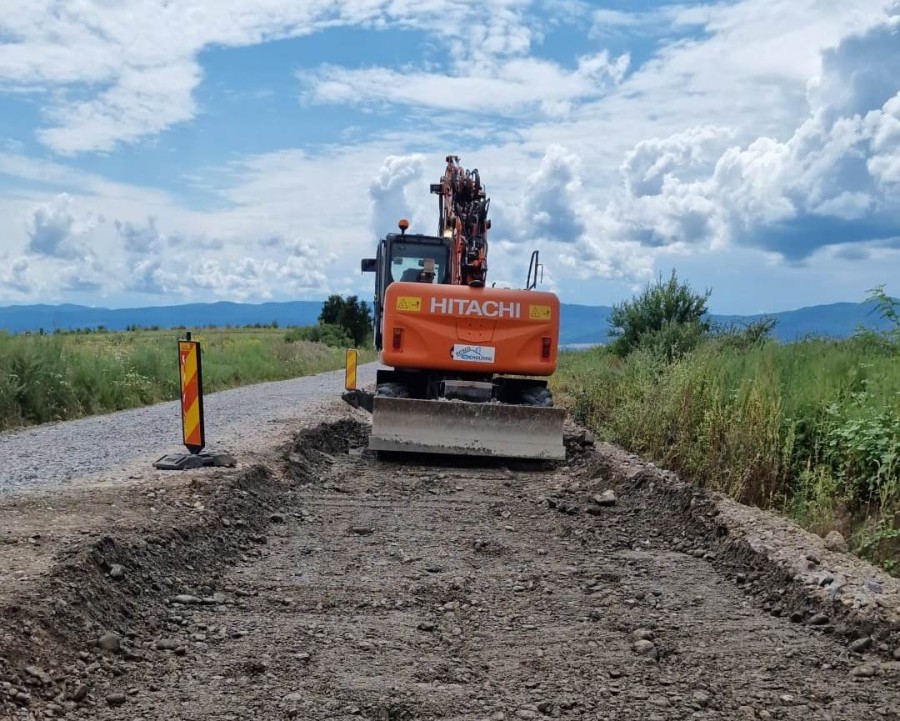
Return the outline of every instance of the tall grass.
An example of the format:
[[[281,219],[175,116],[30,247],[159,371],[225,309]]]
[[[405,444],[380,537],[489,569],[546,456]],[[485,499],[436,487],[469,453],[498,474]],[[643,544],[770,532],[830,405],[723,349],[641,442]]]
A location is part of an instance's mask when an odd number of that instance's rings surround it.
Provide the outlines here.
[[[842,341],[812,340],[785,345],[767,341],[742,346],[723,340],[710,340],[672,363],[650,351],[640,350],[622,359],[602,349],[563,354],[556,382],[558,396],[570,405],[577,419],[592,428],[598,436],[645,456],[708,488],[723,491],[743,502],[780,510],[814,531],[841,530],[859,553],[898,571],[900,491],[900,345],[870,334]]]
[[[132,331],[121,333],[63,334],[51,336],[12,336],[0,333],[0,429],[67,419],[145,405],[178,397],[179,387],[176,344],[177,332]],[[278,380],[312,374],[341,367],[344,359],[344,350],[306,341],[288,342],[283,331],[271,329],[207,330],[193,336],[202,343],[204,392],[210,392],[257,382]],[[362,351],[361,360],[371,359],[371,352]]]

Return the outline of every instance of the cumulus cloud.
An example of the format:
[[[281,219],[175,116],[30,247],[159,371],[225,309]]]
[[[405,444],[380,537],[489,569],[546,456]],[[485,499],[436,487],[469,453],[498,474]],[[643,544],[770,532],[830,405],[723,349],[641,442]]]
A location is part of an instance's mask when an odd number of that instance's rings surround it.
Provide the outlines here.
[[[142,226],[127,222],[116,220],[114,226],[118,234],[124,242],[126,252],[138,254],[157,253],[161,251],[166,243],[166,237],[158,230],[156,218],[151,216],[147,220],[147,224]]]
[[[523,235],[533,238],[568,243],[577,241],[585,232],[585,223],[578,205],[581,194],[581,162],[578,156],[559,145],[552,145],[547,150],[537,171],[528,178],[521,208],[523,216],[522,226]]]
[[[79,250],[72,242],[72,236],[75,218],[71,211],[71,199],[66,195],[59,195],[53,203],[42,205],[35,209],[32,215],[27,232],[29,237],[28,252],[39,255],[46,255],[52,257],[74,258],[81,254]]]
[[[865,33],[851,35],[842,39],[836,47],[826,50],[823,54],[821,75],[811,80],[809,88],[810,103],[814,113],[821,113],[825,122],[833,122],[842,117],[863,116],[873,109],[880,108],[897,93],[900,74],[900,2],[889,17],[882,23]]]
[[[424,159],[422,155],[415,154],[403,156],[388,156],[369,185],[368,194],[370,201],[370,210],[371,226],[376,236],[380,237],[389,232],[394,232],[399,219],[404,218],[412,221],[415,215],[415,211],[407,195],[407,189],[414,184],[422,182]]]
[[[33,210],[27,226],[28,243],[26,252],[36,255],[69,260],[76,260],[90,254],[82,243],[83,238],[101,222],[102,218],[91,215],[80,217],[76,215],[72,198],[67,194],[60,194],[51,201],[40,205]]]
[[[516,206],[504,208],[499,215],[498,231],[505,234],[494,243],[494,249],[501,251],[505,258],[521,266],[526,257],[520,249],[543,248],[545,262],[552,256],[552,265],[581,279],[599,275],[609,277],[647,277],[652,271],[652,257],[633,236],[626,224],[616,220],[603,206],[592,201],[583,191],[583,163],[581,157],[566,146],[552,145],[545,150],[537,171],[527,178],[521,200]],[[546,283],[553,282],[554,273],[548,271]]]
[[[109,277],[109,267],[95,255],[84,257],[80,262],[68,264],[61,269],[55,280],[58,290],[79,293],[95,294],[108,285]]]
[[[22,256],[11,261],[4,254],[2,264],[0,264],[0,297],[15,298],[22,298],[30,296],[34,292],[36,285],[28,260]]]
[[[118,220],[114,225],[126,251],[126,271],[120,280],[124,291],[149,295],[214,298],[266,299],[278,296],[303,295],[328,289],[324,268],[336,257],[328,252],[322,252],[304,240],[279,235],[269,236],[251,243],[192,235],[165,233],[158,226],[156,218],[150,216],[144,225]],[[247,245],[256,245],[262,252],[256,256],[245,255]]]
[[[626,194],[609,205],[607,215],[629,238],[650,246],[691,245],[711,248],[731,241],[772,251],[798,261],[826,245],[881,240],[900,235],[900,80],[900,42],[898,18],[892,18],[861,35],[848,37],[825,55],[821,75],[810,84],[810,115],[785,141],[763,136],[744,146],[725,147],[732,138],[727,130],[705,127],[642,142],[629,153],[622,167]]]
[[[676,173],[680,179],[688,181],[699,179],[713,170],[717,160],[733,140],[734,130],[715,126],[698,126],[665,138],[653,138],[638,143],[626,156],[621,168],[627,191],[635,197],[659,194],[666,179],[671,173]]]

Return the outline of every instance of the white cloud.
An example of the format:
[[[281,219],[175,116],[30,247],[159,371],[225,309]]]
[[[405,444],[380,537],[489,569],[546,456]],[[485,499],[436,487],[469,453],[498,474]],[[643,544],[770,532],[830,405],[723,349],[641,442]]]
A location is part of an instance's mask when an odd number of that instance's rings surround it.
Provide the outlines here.
[[[371,208],[371,226],[374,234],[380,237],[389,232],[396,232],[398,220],[402,218],[412,221],[412,229],[416,229],[415,217],[417,213],[413,207],[407,194],[408,188],[422,182],[424,159],[421,155],[415,154],[406,156],[388,156],[369,185],[368,192]]]
[[[55,126],[38,131],[39,139],[59,153],[72,154],[87,151],[111,151],[120,143],[131,143],[145,136],[156,134],[172,125],[189,120],[194,116],[196,109],[192,94],[200,79],[200,71],[195,62],[185,60],[180,62],[173,61],[156,67],[124,68],[113,86],[88,100],[64,100],[49,112],[49,117]]]
[[[887,19],[860,35],[850,35],[826,54],[821,73],[810,85],[810,114],[784,141],[762,135],[744,145],[736,143],[737,131],[726,127],[697,126],[668,136],[640,141],[627,155],[621,168],[625,191],[601,210],[598,203],[586,225],[606,228],[610,236],[593,244],[600,250],[614,240],[637,242],[643,256],[662,248],[698,252],[737,243],[759,247],[794,260],[804,259],[825,245],[876,240],[900,235],[900,190],[897,181],[900,129],[900,74],[886,82],[884,68],[900,65],[900,42],[897,19]]]
[[[55,151],[66,154],[113,149],[118,143],[131,143],[193,117],[197,110],[192,94],[202,78],[195,58],[210,46],[239,47],[287,37],[298,37],[340,26],[421,30],[444,43],[450,56],[474,64],[491,63],[495,57],[526,54],[532,43],[534,18],[527,16],[530,0],[486,0],[480,3],[461,3],[454,0],[431,0],[414,3],[403,0],[303,0],[259,0],[249,4],[241,0],[197,0],[174,3],[163,0],[124,0],[115,3],[87,0],[77,3],[34,0],[0,16],[0,87],[55,89],[48,115],[49,126],[43,129],[39,137]]]
[[[5,297],[22,300],[30,298],[36,289],[36,284],[32,274],[29,261],[22,256],[11,261],[5,254],[0,265],[0,297]]]
[[[142,226],[129,222],[115,221],[114,225],[117,232],[124,242],[126,252],[141,255],[152,253],[156,254],[162,252],[166,243],[166,237],[158,230],[156,218],[151,216],[147,220],[146,226]]]
[[[329,287],[321,259],[292,255],[282,259],[262,259],[245,256],[226,261],[214,257],[177,264],[150,258],[140,261],[134,266],[131,283],[128,290],[145,294],[189,298],[217,299],[226,298],[242,301],[305,296],[325,293]]]
[[[449,74],[443,72],[401,71],[384,68],[349,69],[327,65],[313,72],[304,71],[299,76],[306,90],[306,96],[311,102],[361,104],[375,102],[407,105],[445,110],[459,110],[512,115],[537,110],[550,117],[560,117],[569,114],[573,102],[601,96],[623,78],[630,62],[627,54],[613,59],[604,51],[594,55],[578,58],[576,68],[570,71],[555,63],[535,58],[516,58],[473,66],[466,62]]]
[[[28,241],[27,252],[36,255],[71,260],[82,258],[89,254],[82,243],[83,238],[91,232],[103,219],[89,215],[78,217],[74,212],[72,198],[66,194],[61,194],[48,203],[40,205],[33,210],[27,228]]]
[[[578,156],[559,145],[551,145],[543,158],[539,169],[528,178],[521,207],[522,221],[521,235],[534,241],[541,240],[566,243],[577,241],[584,233],[587,227],[578,206],[581,195],[581,162]]]
[[[699,179],[713,169],[717,160],[734,139],[734,133],[731,129],[714,126],[698,126],[663,138],[653,138],[639,142],[627,155],[620,169],[624,177],[627,191],[637,197],[660,193],[667,177],[674,172],[683,180]]]
[[[459,153],[467,165],[481,167],[492,198],[491,276],[523,279],[528,247],[538,244],[555,282],[569,293],[572,278],[645,278],[663,260],[741,248],[760,247],[767,257],[812,258],[832,242],[845,259],[864,245],[868,254],[893,231],[900,180],[900,109],[896,22],[886,23],[885,2],[837,3],[832,0],[753,0],[632,12],[597,12],[593,18],[621,38],[640,34],[651,59],[637,68],[604,51],[604,34],[588,37],[593,6],[559,0],[563,19],[537,17],[550,1],[365,0],[292,2],[281,0],[172,3],[152,0],[35,2],[0,17],[0,89],[30,88],[44,105],[43,141],[62,154],[107,150],[151,136],[198,113],[195,91],[202,78],[201,51],[212,46],[234,47],[353,25],[392,43],[391,29],[422,31],[429,44],[428,59],[408,67],[314,66],[302,74],[311,102],[397,106],[409,124],[373,134],[367,122],[340,135],[343,145],[275,149],[255,155],[224,155],[205,167],[186,168],[211,204],[194,210],[179,195],[127,184],[8,150],[0,153],[0,172],[18,180],[0,195],[0,216],[16,218],[3,246],[10,259],[27,258],[15,282],[7,268],[0,283],[60,297],[59,284],[89,290],[101,277],[105,293],[165,293],[187,298],[313,295],[330,286],[368,288],[369,278],[344,277],[405,214],[422,233],[434,230],[436,204],[427,187],[439,178],[445,152]],[[577,23],[585,57],[561,54],[556,36],[552,60],[539,55],[555,23]],[[76,260],[82,265],[68,278],[61,271]],[[118,221],[88,227],[99,216]],[[54,197],[68,191],[69,204]]]

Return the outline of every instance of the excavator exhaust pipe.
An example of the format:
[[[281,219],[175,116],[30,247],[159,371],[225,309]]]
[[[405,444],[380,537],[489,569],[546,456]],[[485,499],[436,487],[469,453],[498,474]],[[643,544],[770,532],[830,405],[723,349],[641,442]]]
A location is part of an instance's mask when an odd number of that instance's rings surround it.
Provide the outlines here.
[[[563,425],[565,410],[557,408],[459,401],[407,399],[375,396],[373,407],[373,425],[368,448],[378,451],[443,454],[527,459],[564,460]]]

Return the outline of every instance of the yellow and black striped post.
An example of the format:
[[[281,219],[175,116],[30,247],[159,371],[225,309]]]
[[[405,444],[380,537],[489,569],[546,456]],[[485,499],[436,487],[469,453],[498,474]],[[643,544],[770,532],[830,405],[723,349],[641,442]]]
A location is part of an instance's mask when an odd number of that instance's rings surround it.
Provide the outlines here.
[[[178,341],[183,437],[184,444],[192,454],[199,454],[205,445],[205,435],[203,405],[201,351],[199,342],[191,340],[191,335],[188,331],[184,340]]]
[[[358,353],[356,349],[347,349],[346,353],[345,370],[345,390],[350,391],[355,390],[357,385],[357,375]]]

